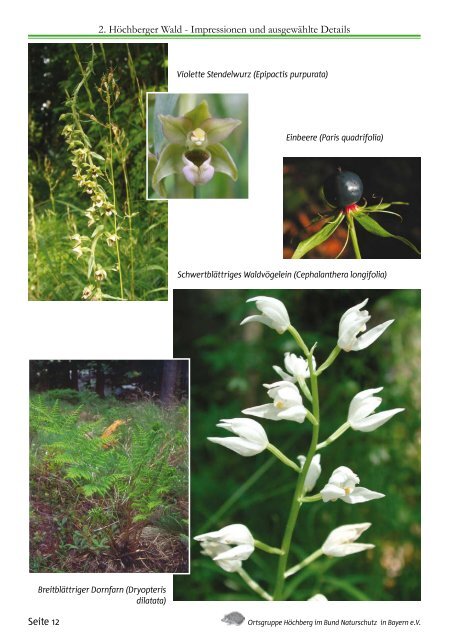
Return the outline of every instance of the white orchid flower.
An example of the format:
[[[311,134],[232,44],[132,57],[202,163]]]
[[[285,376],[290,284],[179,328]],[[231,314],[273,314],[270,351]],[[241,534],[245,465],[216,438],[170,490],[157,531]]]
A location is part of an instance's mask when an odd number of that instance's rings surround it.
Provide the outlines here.
[[[219,444],[245,457],[250,457],[258,454],[265,450],[269,444],[266,432],[258,422],[249,418],[238,418],[234,419],[223,419],[217,425],[235,434],[236,437],[208,437],[209,441]]]
[[[324,602],[329,600],[322,594],[317,594],[308,599],[308,601],[319,602]]]
[[[321,473],[320,454],[316,454],[311,461],[310,466],[305,479],[304,488],[307,491],[311,491],[314,487]],[[302,469],[306,460],[306,456],[300,455],[296,457],[300,463]]]
[[[272,367],[280,377],[285,381],[296,382],[299,378],[304,380],[310,377],[309,366],[307,360],[302,357],[286,351],[284,361],[286,372],[280,367],[276,365]],[[313,365],[316,369],[316,363],[313,357]]]
[[[386,497],[381,493],[372,491],[365,488],[357,487],[360,481],[359,477],[350,469],[344,466],[339,466],[332,474],[328,482],[320,492],[323,502],[335,501],[339,499],[349,504],[356,504],[379,498]]]
[[[228,572],[235,572],[240,569],[244,560],[248,559],[253,552],[255,547],[253,537],[250,531],[245,525],[239,524],[233,524],[225,527],[217,531],[211,532],[197,536],[194,539],[200,543],[202,547],[202,554],[210,557],[223,569]]]
[[[363,551],[369,549],[374,548],[375,545],[371,544],[357,543],[355,542],[361,535],[365,531],[371,526],[371,523],[358,523],[360,524],[345,525],[338,527],[331,532],[322,546],[322,551],[326,556],[337,557],[342,557]]]
[[[253,298],[248,299],[247,302],[255,302],[258,310],[262,312],[262,315],[255,315],[245,318],[241,323],[241,325],[251,322],[259,322],[275,330],[280,334],[283,334],[289,327],[291,323],[285,305],[277,299],[265,296],[258,296]]]
[[[277,421],[282,420],[289,420],[301,423],[305,420],[308,410],[304,407],[302,398],[296,385],[288,381],[281,381],[271,384],[262,385],[267,388],[269,396],[274,402],[249,408],[241,412],[247,415],[251,415]]]
[[[348,421],[353,429],[358,431],[369,432],[373,431],[389,420],[398,413],[404,411],[404,408],[398,408],[377,413],[373,412],[378,408],[382,402],[382,398],[373,395],[383,390],[383,387],[373,389],[369,389],[362,391],[355,395],[350,404],[348,415]]]
[[[78,260],[82,255],[83,257],[83,252],[81,246],[78,244],[72,248],[72,252],[75,253],[75,254]]]
[[[369,299],[365,299],[363,302],[347,310],[340,319],[339,327],[338,346],[346,352],[362,350],[371,345],[394,321],[393,319],[385,322],[366,332],[366,324],[371,318],[370,314],[365,310],[361,310],[367,303]],[[359,332],[364,334],[358,338]]]

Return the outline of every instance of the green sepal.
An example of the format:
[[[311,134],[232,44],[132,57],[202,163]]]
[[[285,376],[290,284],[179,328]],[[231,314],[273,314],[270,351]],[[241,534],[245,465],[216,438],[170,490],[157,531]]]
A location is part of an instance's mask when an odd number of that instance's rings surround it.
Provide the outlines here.
[[[387,203],[381,202],[381,203],[374,205],[366,205],[363,209],[364,212],[383,211],[387,210],[390,207],[396,205],[402,205],[406,206],[410,203],[402,202],[395,202]]]
[[[238,177],[238,171],[235,163],[228,151],[222,144],[209,145],[208,150],[211,154],[211,164],[217,172],[223,173],[229,176],[232,180],[236,181]]]
[[[182,156],[184,152],[184,147],[176,144],[170,143],[163,149],[153,174],[152,183],[153,189],[158,193],[160,193],[160,182],[167,176],[177,173],[181,173],[183,166]]]
[[[414,251],[419,255],[421,255],[420,251],[416,248],[414,244],[404,237],[395,235],[391,233],[385,229],[375,220],[368,215],[363,213],[359,213],[354,216],[354,219],[368,232],[378,236],[388,238],[392,238],[398,240],[402,242]]]
[[[184,117],[190,119],[191,123],[192,123],[191,130],[198,128],[204,121],[211,118],[208,105],[205,99],[202,102],[193,109],[185,114],[184,113]]]
[[[300,243],[293,254],[292,259],[300,259],[310,251],[324,242],[333,234],[344,219],[344,216],[341,212],[334,221],[324,225],[322,229]]]
[[[181,145],[185,144],[188,133],[193,129],[191,120],[185,117],[177,117],[170,115],[165,115],[159,114],[158,118],[161,122],[164,135],[170,142]]]
[[[202,123],[202,129],[206,132],[208,139],[208,145],[216,144],[224,140],[241,124],[240,120],[232,118],[210,118]]]

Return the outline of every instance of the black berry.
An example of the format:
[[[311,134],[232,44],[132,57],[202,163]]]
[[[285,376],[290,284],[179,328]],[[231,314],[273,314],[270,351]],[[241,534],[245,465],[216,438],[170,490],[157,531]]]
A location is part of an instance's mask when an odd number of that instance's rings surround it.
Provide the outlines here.
[[[323,186],[324,196],[327,201],[331,206],[338,207],[344,207],[355,204],[360,200],[363,194],[363,185],[362,181],[358,175],[350,171],[343,171],[340,169],[334,174],[333,174],[326,179]]]

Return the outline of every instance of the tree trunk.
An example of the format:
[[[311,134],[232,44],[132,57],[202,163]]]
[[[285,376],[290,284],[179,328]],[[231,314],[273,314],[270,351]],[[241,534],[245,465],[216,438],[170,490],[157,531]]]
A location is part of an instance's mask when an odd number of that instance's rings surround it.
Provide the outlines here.
[[[172,404],[176,398],[180,373],[180,361],[176,360],[169,360],[163,362],[163,373],[160,393],[160,397],[162,404],[167,405]]]
[[[96,369],[96,374],[95,391],[101,398],[105,398],[105,373],[102,364],[99,364]]]

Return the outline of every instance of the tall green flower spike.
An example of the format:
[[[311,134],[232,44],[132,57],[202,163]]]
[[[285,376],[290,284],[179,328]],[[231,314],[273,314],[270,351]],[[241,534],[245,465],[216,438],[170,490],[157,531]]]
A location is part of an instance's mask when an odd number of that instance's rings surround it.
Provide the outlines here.
[[[235,163],[228,151],[221,143],[241,124],[241,120],[230,118],[215,118],[211,116],[207,102],[203,100],[199,105],[182,116],[162,115],[158,116],[163,128],[163,133],[167,141],[161,152],[153,174],[152,183],[153,189],[160,195],[164,195],[162,181],[167,177],[173,174],[183,175],[188,182],[194,186],[203,185],[210,181],[216,172],[223,173],[229,176],[232,180],[236,181],[238,177],[238,171]]]

